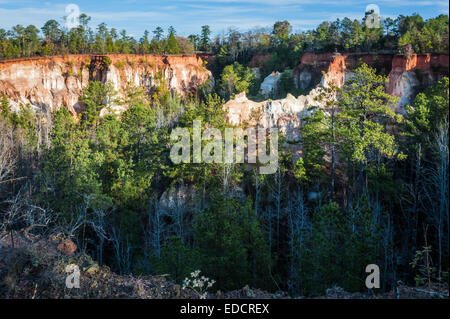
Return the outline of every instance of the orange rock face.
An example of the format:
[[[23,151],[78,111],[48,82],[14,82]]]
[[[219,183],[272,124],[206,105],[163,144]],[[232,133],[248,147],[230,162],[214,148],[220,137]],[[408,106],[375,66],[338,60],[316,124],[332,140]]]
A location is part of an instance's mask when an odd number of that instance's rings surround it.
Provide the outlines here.
[[[379,55],[360,53],[343,54],[337,53],[323,53],[317,54],[311,53],[307,53],[302,56],[300,65],[294,69],[294,79],[300,88],[311,88],[320,83],[325,84],[328,82],[332,82],[338,86],[342,86],[345,81],[346,73],[350,72],[352,68],[354,68],[361,62],[380,69],[390,70],[393,56],[392,54],[379,54]],[[310,81],[302,81],[302,79],[310,79]]]
[[[311,53],[306,53],[302,56],[300,65],[294,69],[293,76],[297,87],[304,89],[310,89],[322,82],[324,84],[332,82],[339,86],[343,85],[345,78],[345,74],[347,67],[347,56],[336,53],[321,53],[317,54]]]
[[[414,55],[407,57],[398,55],[393,58],[391,71],[388,76],[388,82],[386,86],[386,93],[399,97],[399,104],[396,111],[404,114],[404,110],[403,106],[412,102],[416,93],[416,88],[420,86],[426,86],[431,84],[436,81],[440,80],[444,76],[448,76],[448,66],[449,56],[441,54],[439,55],[421,54],[423,55]]]
[[[405,104],[411,103],[415,95],[417,86],[426,86],[448,74],[449,56],[444,54],[433,55],[429,54],[413,55],[408,58],[402,55],[353,53],[348,54],[332,53],[322,53],[318,54],[310,53],[305,53],[301,59],[301,63],[294,71],[294,77],[297,87],[304,89],[311,88],[319,84],[325,85],[332,83],[340,87],[344,84],[346,78],[353,68],[357,67],[359,63],[365,63],[388,75],[388,83],[386,86],[386,93],[399,97],[399,103],[397,109],[398,112],[403,113]]]
[[[327,83],[332,83],[338,87],[342,87],[343,86],[345,81],[346,67],[346,57],[344,56],[336,56],[331,62],[328,67],[328,69],[324,75],[323,80],[322,80],[324,84]]]
[[[249,100],[244,93],[236,95],[235,99],[228,101],[224,106],[227,122],[236,126],[246,124],[255,126],[259,125],[265,128],[278,127],[286,136],[289,142],[299,140],[299,129],[303,117],[308,115],[308,109],[313,106],[320,107],[322,102],[317,101],[320,89],[316,86],[326,86],[332,83],[342,88],[346,79],[352,71],[356,67],[362,62],[376,68],[381,72],[388,75],[388,82],[386,86],[387,93],[399,97],[399,102],[396,111],[404,114],[404,105],[411,102],[415,95],[417,86],[431,83],[448,74],[448,55],[414,55],[409,58],[402,56],[395,56],[391,54],[353,54],[323,53],[317,54],[305,53],[301,60],[301,64],[292,72],[297,86],[302,88],[309,93],[295,97],[289,94],[285,99],[256,102]]]
[[[393,58],[392,63],[392,70],[409,71],[416,69],[419,69],[423,71],[427,71],[430,69],[431,61],[431,54],[425,54],[423,55],[413,55],[407,58],[408,57],[398,55]]]
[[[111,54],[107,55],[112,63],[100,74],[92,74],[91,65],[91,55],[73,55],[0,61],[0,93],[5,93],[10,100],[12,106],[17,108],[21,104],[29,104],[35,107],[52,111],[61,107],[66,107],[73,114],[81,111],[82,107],[77,101],[82,91],[92,79],[110,82],[119,94],[123,94],[128,84],[142,86],[150,93],[161,79],[166,82],[167,87],[183,96],[193,92],[203,83],[212,77],[211,73],[204,67],[203,59],[196,55],[160,56],[150,55]]]
[[[70,240],[64,240],[57,246],[57,250],[66,255],[71,255],[76,251],[77,247],[75,243],[74,243]]]

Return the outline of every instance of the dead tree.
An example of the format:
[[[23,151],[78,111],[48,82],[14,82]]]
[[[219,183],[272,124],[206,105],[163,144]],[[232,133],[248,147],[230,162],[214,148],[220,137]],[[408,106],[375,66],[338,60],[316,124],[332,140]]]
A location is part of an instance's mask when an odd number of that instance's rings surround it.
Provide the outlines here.
[[[13,174],[17,166],[17,154],[14,148],[14,143],[12,137],[10,133],[10,129],[0,119],[0,190],[4,187],[7,182],[12,181]]]

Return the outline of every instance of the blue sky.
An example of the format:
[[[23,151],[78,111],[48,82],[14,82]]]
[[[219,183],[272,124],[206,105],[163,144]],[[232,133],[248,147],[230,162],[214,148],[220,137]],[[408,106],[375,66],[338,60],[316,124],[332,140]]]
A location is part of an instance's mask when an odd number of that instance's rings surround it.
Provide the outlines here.
[[[126,29],[128,33],[137,38],[141,37],[145,29],[152,31],[157,25],[166,30],[171,24],[175,27],[178,34],[186,36],[192,33],[199,33],[201,26],[206,24],[210,25],[214,35],[224,33],[230,26],[242,31],[257,27],[271,27],[276,20],[289,20],[293,26],[294,31],[309,29],[316,26],[323,21],[346,17],[353,19],[362,19],[366,6],[370,4],[378,5],[381,17],[394,17],[400,14],[407,15],[416,12],[427,18],[436,16],[442,13],[449,14],[448,1],[404,0],[357,1],[351,0],[201,0],[129,0],[118,1],[114,0],[106,1],[85,0],[57,1],[12,0],[0,0],[0,28],[9,28],[14,25],[19,24],[25,25],[33,24],[39,28],[49,19],[54,19],[62,23],[65,15],[65,7],[71,3],[77,4],[81,11],[92,17],[91,27],[95,26],[102,22],[119,30]]]

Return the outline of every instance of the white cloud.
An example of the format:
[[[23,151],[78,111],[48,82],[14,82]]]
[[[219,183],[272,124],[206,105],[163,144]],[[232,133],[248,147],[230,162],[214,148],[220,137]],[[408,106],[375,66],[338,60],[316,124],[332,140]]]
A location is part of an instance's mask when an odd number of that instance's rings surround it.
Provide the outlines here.
[[[410,13],[414,10],[428,17],[443,13],[448,13],[448,3],[444,1],[416,0],[368,0],[364,2],[353,0],[326,0],[322,1],[312,0],[166,0],[163,4],[159,1],[137,0],[126,0],[121,2],[114,0],[88,3],[84,8],[80,1],[80,10],[92,17],[90,25],[94,28],[103,21],[110,27],[127,30],[129,34],[141,35],[145,29],[152,30],[159,25],[165,29],[172,24],[178,31],[178,35],[186,35],[200,32],[201,25],[209,24],[214,34],[233,26],[242,31],[256,27],[271,27],[275,21],[284,20],[290,21],[295,31],[313,28],[323,21],[332,21],[338,18],[348,17],[352,19],[359,19],[363,18],[365,6],[370,3],[377,3],[383,17]],[[64,8],[67,3],[76,1],[69,0],[64,4],[48,0],[44,3],[28,0],[0,0],[0,23],[0,28],[9,28],[17,24],[27,25],[32,23],[39,28],[49,19],[54,19],[62,23],[62,19],[65,14]]]
[[[109,11],[111,12],[87,12],[85,13],[93,19],[98,19],[106,22],[109,21],[131,21],[135,19],[166,19],[172,17],[172,15],[166,13],[150,11],[129,11],[115,12]]]
[[[0,8],[0,16],[2,17],[0,27],[9,28],[13,26],[18,24],[27,25],[32,24],[40,28],[44,23],[50,19],[54,19],[59,22],[63,22],[63,18],[66,14],[65,15],[64,7],[55,6],[52,8],[30,8],[10,9],[6,9]]]

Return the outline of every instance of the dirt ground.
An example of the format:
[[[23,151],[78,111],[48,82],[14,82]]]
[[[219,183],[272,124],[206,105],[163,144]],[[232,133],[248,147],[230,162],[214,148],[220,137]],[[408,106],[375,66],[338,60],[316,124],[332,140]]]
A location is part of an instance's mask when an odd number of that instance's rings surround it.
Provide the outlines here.
[[[201,295],[191,289],[185,289],[169,279],[168,275],[154,276],[143,276],[119,275],[113,272],[106,266],[100,266],[86,254],[77,253],[76,246],[69,240],[56,236],[47,238],[21,233],[14,233],[14,248],[9,234],[0,234],[0,298],[38,299],[85,298],[118,298],[141,299],[199,299]],[[374,295],[359,293],[349,293],[338,287],[328,288],[325,295],[318,298],[323,299],[420,299],[441,298],[448,299],[449,293],[447,285],[432,284],[431,290],[426,287],[411,287],[404,285],[400,285],[393,291],[387,293]],[[271,293],[246,286],[236,291],[208,293],[207,298],[214,299],[220,298],[227,299],[253,299],[290,298],[285,292]],[[71,264],[77,264],[80,272],[80,288],[70,289],[66,287],[66,267]]]

